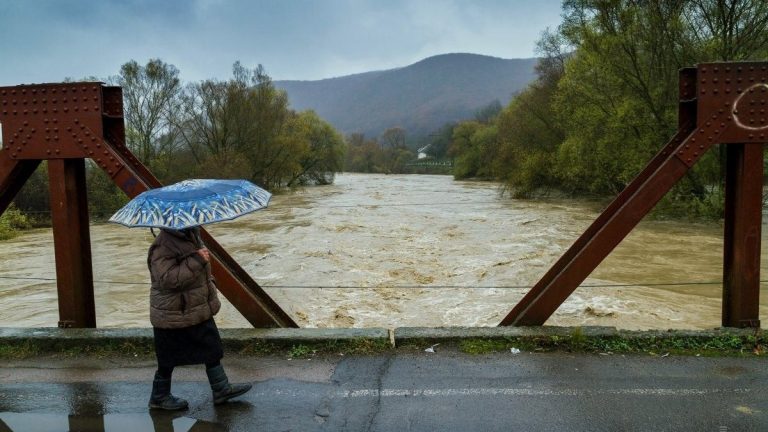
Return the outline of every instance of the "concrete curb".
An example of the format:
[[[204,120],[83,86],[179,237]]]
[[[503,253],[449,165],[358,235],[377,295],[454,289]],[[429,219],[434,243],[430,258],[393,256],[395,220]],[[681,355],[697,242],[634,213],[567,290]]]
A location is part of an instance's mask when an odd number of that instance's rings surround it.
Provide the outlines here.
[[[299,329],[278,328],[272,329],[219,329],[226,350],[256,353],[299,346],[333,350],[352,350],[363,347],[381,350],[393,347],[414,346],[428,346],[435,343],[456,344],[466,341],[527,342],[534,345],[546,347],[569,347],[595,344],[600,341],[619,339],[639,343],[652,343],[686,339],[688,343],[695,344],[726,337],[734,337],[746,343],[761,338],[761,330],[725,328],[698,331],[688,330],[668,330],[636,331],[618,330],[613,327],[565,327],[544,326],[540,327],[442,327],[438,328],[406,327],[390,330],[382,328],[354,329],[350,328],[326,329],[311,328]],[[82,329],[36,328],[0,328],[0,347],[33,347],[36,352],[53,352],[71,350],[86,352],[102,349],[119,352],[127,348],[153,350],[153,333],[151,328],[116,329],[112,328]]]

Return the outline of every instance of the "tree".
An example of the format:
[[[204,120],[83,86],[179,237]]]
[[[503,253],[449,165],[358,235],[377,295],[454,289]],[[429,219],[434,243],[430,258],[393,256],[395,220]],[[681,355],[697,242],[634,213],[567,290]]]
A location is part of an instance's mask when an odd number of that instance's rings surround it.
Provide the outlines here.
[[[375,173],[382,172],[383,157],[383,153],[376,139],[366,139],[364,134],[355,133],[347,137],[347,148],[345,160],[345,170],[352,172]]]
[[[314,111],[305,111],[295,116],[295,121],[300,125],[300,129],[307,144],[306,149],[300,160],[300,169],[294,173],[288,185],[313,183],[318,184],[332,184],[335,172],[341,171],[344,158],[345,144],[342,138],[332,126],[318,117]]]
[[[405,164],[415,157],[414,153],[407,148],[406,143],[406,134],[404,129],[399,127],[393,127],[384,131],[379,141],[381,145],[383,154],[382,169],[384,173],[401,173],[405,171]]]
[[[181,87],[178,68],[157,59],[150,59],[144,67],[132,60],[122,65],[119,75],[113,79],[123,88],[124,107],[126,128],[126,143],[139,160],[151,169],[159,168],[157,162],[175,151],[179,142],[175,138],[173,125],[178,112]]]

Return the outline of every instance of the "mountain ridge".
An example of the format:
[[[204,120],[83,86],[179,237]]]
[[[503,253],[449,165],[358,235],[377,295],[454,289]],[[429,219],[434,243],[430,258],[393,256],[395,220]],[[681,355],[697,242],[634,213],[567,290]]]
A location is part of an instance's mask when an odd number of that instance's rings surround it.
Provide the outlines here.
[[[513,96],[535,79],[536,58],[520,59],[508,59],[468,53],[453,53],[433,56],[407,66],[311,81],[301,80],[274,81],[275,86],[286,90],[292,108],[298,111],[312,109],[344,134],[362,133],[369,137],[377,137],[389,127],[402,127],[410,137],[423,136],[435,131],[446,123],[472,118],[478,110],[497,100],[505,106]]]

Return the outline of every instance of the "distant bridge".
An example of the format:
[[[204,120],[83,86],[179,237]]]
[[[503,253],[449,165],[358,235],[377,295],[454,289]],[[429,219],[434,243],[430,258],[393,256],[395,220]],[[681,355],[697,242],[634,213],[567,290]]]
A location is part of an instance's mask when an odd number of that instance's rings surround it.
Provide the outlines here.
[[[411,167],[447,167],[452,168],[454,163],[450,160],[421,160],[416,160],[408,163],[404,166]]]

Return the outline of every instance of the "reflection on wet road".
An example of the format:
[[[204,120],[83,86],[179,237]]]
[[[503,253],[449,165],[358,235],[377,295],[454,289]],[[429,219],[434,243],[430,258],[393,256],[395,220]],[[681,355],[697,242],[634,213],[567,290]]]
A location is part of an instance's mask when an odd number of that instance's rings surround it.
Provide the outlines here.
[[[217,432],[226,430],[220,425],[175,414],[164,412],[150,411],[144,414],[75,415],[57,414],[24,413],[0,412],[0,432],[52,432],[59,431],[82,432]]]

